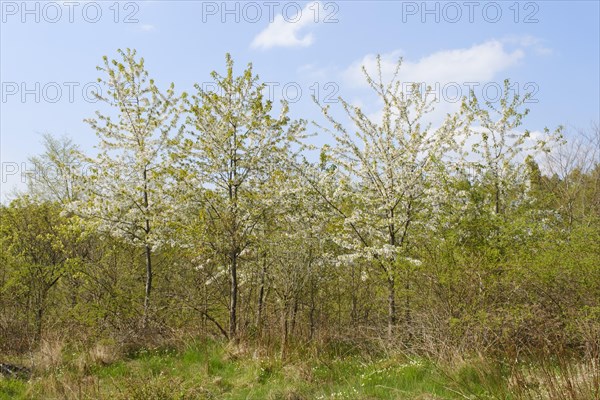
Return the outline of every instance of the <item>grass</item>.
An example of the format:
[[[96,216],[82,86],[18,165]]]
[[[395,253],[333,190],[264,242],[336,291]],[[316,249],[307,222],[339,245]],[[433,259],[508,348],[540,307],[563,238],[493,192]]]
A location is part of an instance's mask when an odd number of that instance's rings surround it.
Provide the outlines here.
[[[125,399],[138,400],[235,399],[409,399],[427,400],[440,399],[517,399],[506,392],[510,376],[508,370],[486,364],[480,360],[465,361],[447,368],[442,368],[425,359],[400,356],[389,356],[376,359],[355,354],[343,356],[326,355],[314,356],[295,354],[286,362],[269,355],[258,356],[246,350],[210,341],[188,345],[180,349],[166,348],[138,350],[108,364],[98,363],[81,368],[80,357],[73,353],[62,362],[38,373],[29,381],[0,378],[0,399]]]

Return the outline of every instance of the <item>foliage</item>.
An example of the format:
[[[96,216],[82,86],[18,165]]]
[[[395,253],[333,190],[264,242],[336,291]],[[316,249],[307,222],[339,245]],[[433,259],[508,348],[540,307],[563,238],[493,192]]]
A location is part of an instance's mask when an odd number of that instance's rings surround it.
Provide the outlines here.
[[[287,103],[272,105],[250,64],[237,76],[232,58],[227,54],[225,74],[212,73],[216,88],[178,95],[172,85],[163,92],[150,77],[143,60],[129,49],[99,67],[106,90],[96,117],[87,120],[98,137],[98,155],[87,155],[68,138],[44,137],[45,152],[31,159],[37,170],[55,169],[56,175],[30,175],[28,190],[11,203],[0,206],[0,362],[28,364],[41,379],[28,383],[0,380],[0,396],[69,398],[80,392],[91,398],[384,398],[436,396],[440,398],[515,398],[595,396],[600,338],[600,172],[598,125],[583,132],[525,130],[525,98],[509,95],[510,82],[498,104],[481,104],[473,95],[438,127],[427,123],[432,105],[418,87],[403,93],[401,64],[387,83],[381,71],[365,76],[382,109],[375,116],[341,98],[340,118],[332,108],[321,107],[330,127],[318,131],[331,134],[336,144],[322,148],[317,160],[305,131],[305,120],[291,120]],[[200,349],[188,347],[198,336],[202,341],[222,337],[229,340]],[[155,348],[177,349],[153,354]]]

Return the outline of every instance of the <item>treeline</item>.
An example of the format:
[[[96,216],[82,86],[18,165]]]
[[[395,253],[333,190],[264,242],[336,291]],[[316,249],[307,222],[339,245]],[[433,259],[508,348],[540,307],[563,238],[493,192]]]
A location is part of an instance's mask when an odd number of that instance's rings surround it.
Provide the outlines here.
[[[335,138],[335,145],[313,148],[305,120],[290,120],[285,102],[275,108],[250,65],[238,76],[228,55],[225,74],[212,73],[218,89],[207,92],[197,85],[193,94],[177,93],[173,85],[162,92],[148,75],[142,59],[128,49],[100,67],[104,89],[98,113],[87,121],[98,137],[97,155],[85,155],[72,140],[45,136],[45,153],[31,159],[33,169],[27,190],[1,208],[0,313],[0,351],[17,353],[35,348],[42,338],[57,337],[89,343],[105,339],[141,343],[168,336],[221,336],[231,341],[273,346],[284,356],[292,346],[338,342],[360,347],[385,346],[440,357],[447,352],[517,354],[528,351],[555,352],[566,350],[597,355],[600,335],[600,135],[597,125],[564,141],[559,130],[533,134],[521,128],[527,97],[510,96],[509,83],[499,104],[480,104],[473,95],[437,127],[428,123],[434,104],[418,85],[403,93],[398,71],[386,81],[380,69],[365,78],[378,97],[382,112],[374,117],[341,98],[336,109],[318,105],[329,123],[318,130]]]

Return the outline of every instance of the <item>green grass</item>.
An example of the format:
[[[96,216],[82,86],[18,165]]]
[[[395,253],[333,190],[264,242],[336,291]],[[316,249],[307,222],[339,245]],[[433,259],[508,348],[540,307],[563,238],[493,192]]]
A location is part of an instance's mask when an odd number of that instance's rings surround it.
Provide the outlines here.
[[[410,359],[399,356],[374,360],[356,355],[320,358],[297,355],[290,361],[283,363],[275,357],[254,357],[250,354],[231,354],[227,347],[215,342],[191,345],[178,351],[172,349],[142,350],[110,365],[96,365],[83,371],[68,364],[51,371],[40,372],[29,382],[10,379],[0,379],[0,399],[128,399],[161,400],[184,399],[419,399],[455,399],[470,395],[474,398],[494,398],[497,378],[482,374],[477,366],[465,366],[448,375],[425,359]]]
[[[20,380],[14,379],[4,379],[0,378],[0,400],[7,400],[16,398],[24,393],[26,389],[27,383]]]

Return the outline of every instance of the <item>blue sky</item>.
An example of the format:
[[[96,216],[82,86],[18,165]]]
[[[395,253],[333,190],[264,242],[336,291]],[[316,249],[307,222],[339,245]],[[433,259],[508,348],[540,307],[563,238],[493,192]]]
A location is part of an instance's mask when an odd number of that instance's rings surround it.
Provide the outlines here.
[[[321,101],[333,100],[338,95],[364,107],[368,113],[377,114],[377,103],[365,87],[360,72],[360,64],[372,67],[376,53],[382,55],[384,71],[389,71],[401,55],[405,61],[399,77],[404,81],[425,81],[438,89],[443,100],[438,107],[440,116],[456,108],[455,95],[468,93],[468,88],[473,86],[477,95],[492,100],[499,85],[508,77],[514,82],[513,90],[534,93],[530,113],[523,127],[535,131],[561,124],[581,129],[600,119],[600,30],[599,1],[470,2],[352,1],[291,2],[109,1],[37,2],[1,1],[0,78],[2,83],[0,129],[0,156],[2,163],[2,199],[13,187],[22,187],[19,173],[28,157],[41,152],[40,137],[43,132],[70,136],[85,149],[91,151],[96,141],[95,133],[82,121],[103,106],[92,101],[90,95],[99,72],[95,69],[103,55],[115,56],[118,48],[134,48],[145,58],[147,68],[159,84],[175,83],[178,90],[192,91],[193,83],[210,82],[210,70],[224,71],[224,53],[231,53],[239,69],[250,61],[263,81],[269,82],[274,100],[286,98],[291,102],[292,116],[319,121],[319,111],[310,98],[316,93]],[[328,139],[321,137],[314,139],[317,144]]]

